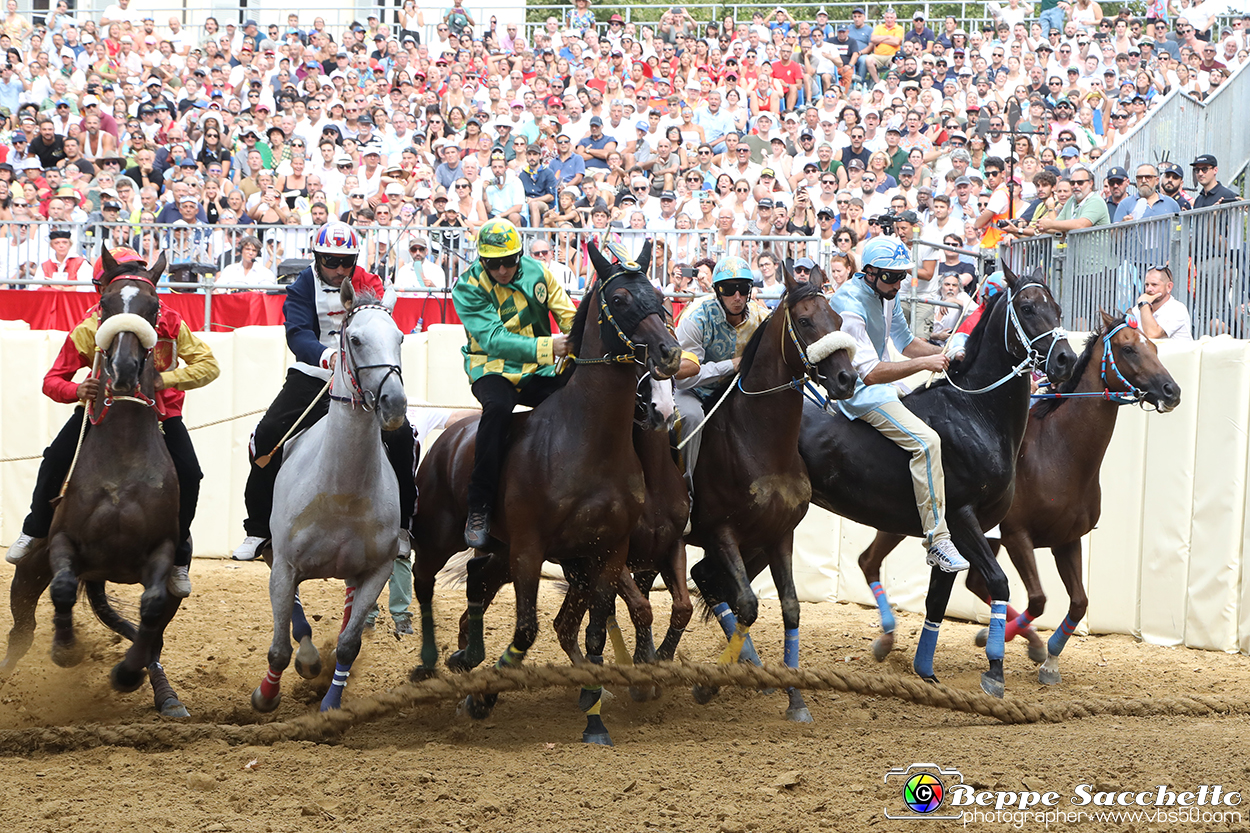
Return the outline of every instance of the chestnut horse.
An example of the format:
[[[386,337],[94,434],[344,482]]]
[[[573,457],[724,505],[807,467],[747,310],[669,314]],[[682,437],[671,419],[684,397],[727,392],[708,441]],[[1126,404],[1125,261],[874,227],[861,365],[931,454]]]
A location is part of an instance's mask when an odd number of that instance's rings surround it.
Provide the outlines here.
[[[1157,358],[1157,350],[1132,320],[1103,314],[1103,327],[1092,335],[1078,358],[1072,378],[1054,392],[1038,395],[1042,401],[1033,407],[1017,459],[1015,494],[1010,509],[1000,524],[1002,541],[1028,592],[1028,607],[1022,614],[1008,608],[1005,641],[1022,633],[1030,643],[1029,656],[1041,664],[1039,680],[1046,685],[1059,683],[1058,656],[1086,612],[1088,600],[1082,581],[1081,538],[1096,526],[1101,512],[1100,468],[1113,433],[1121,405],[1149,403],[1165,414],[1179,406],[1181,389]],[[1041,546],[1050,548],[1070,599],[1068,615],[1045,645],[1030,623],[1043,613],[1046,601],[1033,551]],[[859,560],[869,582],[878,581],[883,560],[904,538],[880,532]],[[968,571],[967,586],[978,598],[987,598],[984,578],[976,569]],[[982,629],[976,642],[983,646],[989,629]],[[892,630],[878,640],[893,642]],[[996,554],[999,540],[991,540]]]
[[[626,565],[630,535],[643,508],[645,489],[642,468],[633,447],[631,432],[637,381],[635,363],[643,360],[654,377],[668,378],[680,365],[680,348],[665,324],[663,307],[646,276],[652,247],[646,244],[637,262],[610,263],[593,244],[588,249],[597,274],[574,320],[575,368],[567,383],[528,414],[514,418],[492,529],[491,557],[478,556],[469,563],[467,648],[448,659],[449,667],[472,668],[484,659],[483,623],[488,586],[499,587],[511,577],[516,592],[516,625],[512,641],[497,665],[519,666],[538,634],[537,595],[542,563],[547,559],[562,564],[571,586],[555,622],[560,645],[575,664],[586,661],[577,644],[577,629],[600,579],[615,588]],[[467,487],[474,459],[477,420],[469,419],[452,426],[430,450],[418,469],[419,506],[413,522],[414,591],[420,603],[423,635],[422,665],[412,673],[417,677],[430,673],[438,659],[433,630],[432,599],[435,575],[462,546]],[[588,716],[584,742],[611,744],[600,715],[601,688],[583,689],[580,703]],[[496,695],[467,698],[464,708],[474,717],[486,717],[496,703]]]
[[[109,679],[115,691],[128,692],[138,689],[150,673],[156,708],[167,717],[189,716],[173,690],[160,663],[164,632],[182,602],[166,588],[179,536],[179,486],[173,463],[161,434],[155,397],[158,369],[152,358],[160,306],[154,286],[166,268],[163,252],[150,270],[138,262],[117,264],[107,249],[103,250],[105,288],[99,303],[99,325],[96,335],[100,391],[84,416],[93,426],[83,437],[79,454],[55,514],[46,542],[19,563],[11,587],[12,624],[7,655],[0,669],[8,673],[32,645],[37,600],[48,585],[54,606],[52,660],[63,667],[77,665],[85,655],[74,634],[73,609],[82,583],[95,612],[104,624],[133,642],[122,660],[112,668]],[[142,584],[139,627],[121,617],[109,604],[103,583]]]
[[[857,376],[852,363],[853,339],[839,331],[843,322],[822,293],[823,272],[814,269],[810,282],[798,282],[785,270],[786,291],[773,313],[759,326],[742,354],[738,374],[723,391],[720,408],[710,408],[702,428],[702,447],[694,474],[692,529],[686,541],[704,548],[704,558],[693,566],[692,576],[711,614],[715,614],[730,641],[718,661],[723,664],[739,661],[758,613],[758,600],[749,583],[768,566],[780,597],[785,630],[784,661],[789,668],[798,666],[799,605],[792,570],[793,531],[807,512],[812,489],[798,446],[804,387],[809,381],[820,384],[831,399],[851,396]],[[800,690],[789,689],[788,720],[812,722]],[[696,700],[708,702],[716,689],[695,687]]]

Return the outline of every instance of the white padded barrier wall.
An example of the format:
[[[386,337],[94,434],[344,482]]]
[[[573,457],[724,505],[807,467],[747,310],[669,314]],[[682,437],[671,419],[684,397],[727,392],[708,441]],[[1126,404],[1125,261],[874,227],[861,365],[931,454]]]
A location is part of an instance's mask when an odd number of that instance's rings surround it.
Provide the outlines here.
[[[1104,501],[1100,525],[1085,541],[1086,585],[1091,600],[1087,620],[1093,633],[1137,633],[1150,642],[1250,652],[1250,576],[1243,576],[1240,559],[1250,546],[1250,462],[1246,434],[1250,426],[1250,343],[1220,339],[1196,345],[1161,344],[1161,358],[1183,388],[1182,407],[1168,415],[1147,414],[1136,408],[1123,408],[1102,471]],[[72,407],[53,403],[41,394],[42,378],[64,340],[64,334],[0,325],[0,458],[39,454],[72,413]],[[281,385],[289,360],[281,327],[256,327],[206,336],[223,368],[221,379],[188,395],[185,420],[191,426],[268,406]],[[248,442],[258,414],[193,432],[205,477],[194,531],[197,554],[224,555],[241,539]],[[800,599],[874,604],[856,560],[872,538],[872,531],[812,507],[795,534],[795,570]],[[433,325],[424,333],[404,338],[404,376],[409,398],[451,405],[474,405],[463,370],[463,329],[457,325]],[[929,574],[919,541],[907,540],[885,561],[882,580],[895,607],[922,613]],[[0,464],[0,543],[15,540],[27,509],[38,460]],[[1054,627],[1067,611],[1067,596],[1046,549],[1036,553],[1049,603],[1040,625]],[[960,578],[948,609],[953,615],[985,621],[986,607],[965,590]],[[1028,601],[1003,552],[999,558],[1012,580],[1012,604],[1022,609]],[[767,570],[756,583],[762,593],[776,597]]]
[[[1150,510],[1139,517],[1150,524],[1142,539],[1139,619],[1141,637],[1149,642],[1166,645],[1183,644],[1186,614],[1187,585],[1194,483],[1194,459],[1198,420],[1202,349],[1185,344],[1163,342],[1159,346],[1160,357],[1181,388],[1190,405],[1184,405],[1165,417],[1151,418],[1148,423],[1145,480],[1148,495],[1158,496],[1158,502],[1148,498],[1146,504]]]
[[[1250,343],[1223,336],[1204,343],[1201,356],[1201,385],[1194,410],[1201,416],[1195,451],[1194,487],[1184,643],[1192,647],[1236,652],[1241,564],[1241,544],[1245,495],[1245,467],[1229,464],[1229,460],[1244,460],[1247,452],[1247,403],[1250,399]],[[1149,489],[1146,506],[1153,509],[1160,495]]]

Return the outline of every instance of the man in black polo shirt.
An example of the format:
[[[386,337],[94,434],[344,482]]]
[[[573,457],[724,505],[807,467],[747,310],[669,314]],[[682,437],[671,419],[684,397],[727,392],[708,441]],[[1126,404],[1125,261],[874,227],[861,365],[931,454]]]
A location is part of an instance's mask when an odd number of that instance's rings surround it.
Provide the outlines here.
[[[1190,164],[1195,173],[1195,178],[1201,188],[1193,202],[1193,208],[1197,209],[1239,200],[1240,196],[1235,192],[1219,183],[1218,178],[1218,163],[1216,157],[1211,154],[1201,154]]]
[[[63,137],[56,134],[54,122],[48,116],[40,116],[38,123],[38,131],[29,144],[29,152],[38,157],[43,168],[57,167],[57,163],[65,157]]]
[[[1210,316],[1231,323],[1231,314],[1235,311],[1228,309],[1228,298],[1234,298],[1234,306],[1244,302],[1246,293],[1239,267],[1240,253],[1231,245],[1229,217],[1221,216],[1227,212],[1211,212],[1195,219],[1194,253],[1197,269],[1197,285],[1192,308],[1200,314],[1204,311],[1209,311]],[[1213,154],[1201,154],[1191,164],[1200,189],[1193,201],[1193,209],[1199,209],[1240,200],[1239,194],[1218,183],[1218,161]]]

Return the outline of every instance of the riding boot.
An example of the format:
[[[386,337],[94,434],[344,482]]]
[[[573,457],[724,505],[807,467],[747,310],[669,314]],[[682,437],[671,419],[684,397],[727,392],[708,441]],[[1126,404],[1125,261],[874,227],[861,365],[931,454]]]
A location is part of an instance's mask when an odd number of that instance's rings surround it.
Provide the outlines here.
[[[508,379],[498,375],[485,375],[473,383],[472,391],[483,407],[476,434],[474,464],[468,488],[468,517],[465,529],[465,542],[468,547],[477,549],[485,547],[489,543],[490,515],[498,489],[499,477],[505,455],[512,412],[519,399],[518,391]]]

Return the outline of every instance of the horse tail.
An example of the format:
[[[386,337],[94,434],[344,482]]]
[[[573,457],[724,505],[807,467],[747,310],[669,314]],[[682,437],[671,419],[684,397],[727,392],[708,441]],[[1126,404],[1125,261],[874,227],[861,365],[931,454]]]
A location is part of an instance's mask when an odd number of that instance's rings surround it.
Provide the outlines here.
[[[453,588],[466,586],[468,579],[468,565],[477,552],[471,549],[457,554],[448,560],[438,574],[437,579],[441,586]]]
[[[132,642],[137,638],[137,629],[136,625],[123,617],[113,608],[105,591],[104,582],[84,582],[86,595],[96,616],[104,625]]]

